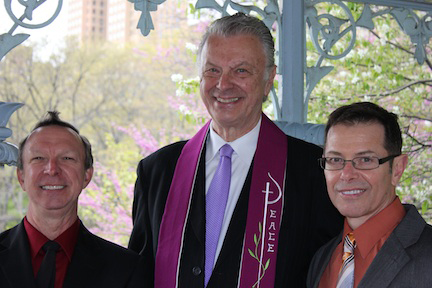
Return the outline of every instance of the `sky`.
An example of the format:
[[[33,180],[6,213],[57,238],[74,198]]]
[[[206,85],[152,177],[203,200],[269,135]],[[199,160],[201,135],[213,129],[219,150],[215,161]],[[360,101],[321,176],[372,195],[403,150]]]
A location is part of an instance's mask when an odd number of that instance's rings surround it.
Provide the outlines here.
[[[39,41],[47,38],[49,43],[45,50],[45,52],[50,54],[62,41],[66,26],[67,10],[67,2],[72,0],[64,0],[61,11],[57,18],[55,18],[53,22],[47,26],[36,29],[30,29],[22,27],[21,26],[15,29],[11,34],[14,35],[21,33],[29,34],[31,36],[23,43],[24,45],[28,42]],[[27,19],[23,22],[30,24],[40,24],[47,21],[54,13],[60,0],[47,0],[38,7],[39,8],[33,10],[33,18],[32,22]],[[0,1],[0,35],[9,32],[14,23],[13,21],[7,13],[5,6],[4,1]],[[12,0],[12,11],[16,18],[20,18],[23,15],[25,7],[19,4],[18,0]]]

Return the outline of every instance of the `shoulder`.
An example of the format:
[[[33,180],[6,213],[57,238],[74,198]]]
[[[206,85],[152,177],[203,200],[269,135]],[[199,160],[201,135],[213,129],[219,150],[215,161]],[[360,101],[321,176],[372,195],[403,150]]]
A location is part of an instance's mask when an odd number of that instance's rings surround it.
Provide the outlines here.
[[[432,226],[426,223],[426,222],[417,210],[416,206],[409,204],[404,204],[404,208],[406,209],[406,214],[399,225],[395,229],[395,233],[402,244],[406,249],[410,249],[414,251],[419,250],[423,251],[432,257]]]
[[[25,230],[22,224],[21,223],[17,225],[0,233],[0,251],[4,250],[4,249],[8,248],[8,247],[14,238],[15,239],[18,235],[19,234],[25,232]]]
[[[426,224],[425,228],[424,229],[421,237],[422,237],[428,240],[426,242],[428,246],[432,248],[432,226],[430,224]]]
[[[17,227],[16,225],[15,227],[8,229],[0,233],[0,246],[4,239],[10,238],[9,237],[12,231],[16,229]]]
[[[396,227],[394,235],[392,234],[387,241],[393,245],[387,245],[387,249],[382,248],[386,253],[399,255],[397,259],[406,259],[407,262],[394,280],[394,283],[398,283],[397,287],[429,287],[432,280],[432,274],[429,272],[432,267],[432,226],[426,223],[414,205],[403,204],[407,211],[406,215],[400,224]]]
[[[104,287],[108,288],[127,287],[150,287],[145,285],[147,281],[144,276],[144,266],[143,258],[133,251],[102,238],[92,233],[83,225],[81,225],[76,246],[73,254],[71,263],[68,269],[68,275],[71,275],[66,279],[70,282],[64,287]],[[91,273],[85,272],[90,270]],[[86,282],[81,284],[78,282]]]
[[[307,142],[303,140],[287,135],[288,141],[288,151],[293,150],[293,152],[298,151],[303,151],[312,153],[322,155],[323,149],[315,144]]]
[[[155,163],[164,163],[164,164],[173,162],[174,161],[176,162],[184,146],[187,142],[188,141],[180,141],[168,145],[161,148],[151,154],[140,161],[140,165],[149,165]]]
[[[306,174],[311,173],[324,177],[324,174],[318,163],[318,158],[322,157],[323,153],[322,148],[314,144],[292,137],[287,135],[288,142],[287,147],[287,166],[291,173],[301,173],[304,178]]]
[[[80,228],[78,242],[80,246],[86,249],[91,249],[94,253],[98,253],[102,252],[105,258],[110,259],[114,259],[117,261],[127,261],[138,262],[139,255],[135,252],[112,242],[102,238],[92,233],[82,224]]]

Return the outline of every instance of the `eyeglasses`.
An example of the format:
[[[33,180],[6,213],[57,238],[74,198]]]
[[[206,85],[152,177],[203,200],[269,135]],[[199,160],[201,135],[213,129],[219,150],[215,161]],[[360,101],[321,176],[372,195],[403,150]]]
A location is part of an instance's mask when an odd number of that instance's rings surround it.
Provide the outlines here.
[[[370,156],[356,157],[351,160],[346,160],[342,158],[338,157],[323,157],[318,159],[320,165],[322,169],[333,171],[336,170],[342,170],[345,166],[347,162],[351,162],[354,168],[361,170],[370,170],[378,168],[382,164],[396,157],[401,156],[400,155],[392,155],[381,159],[377,157]]]

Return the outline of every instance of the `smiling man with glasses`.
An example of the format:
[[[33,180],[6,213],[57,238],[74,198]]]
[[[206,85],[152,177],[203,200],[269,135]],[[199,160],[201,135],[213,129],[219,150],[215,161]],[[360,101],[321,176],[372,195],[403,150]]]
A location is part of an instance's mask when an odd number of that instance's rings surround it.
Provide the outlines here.
[[[333,204],[345,218],[344,229],[341,234],[324,246],[316,253],[310,268],[308,278],[308,287],[432,287],[432,227],[425,222],[413,205],[402,205],[395,191],[408,162],[408,156],[402,153],[402,138],[397,116],[370,102],[360,102],[338,108],[330,116],[326,128],[326,137],[323,157],[318,160],[325,174],[329,196]]]

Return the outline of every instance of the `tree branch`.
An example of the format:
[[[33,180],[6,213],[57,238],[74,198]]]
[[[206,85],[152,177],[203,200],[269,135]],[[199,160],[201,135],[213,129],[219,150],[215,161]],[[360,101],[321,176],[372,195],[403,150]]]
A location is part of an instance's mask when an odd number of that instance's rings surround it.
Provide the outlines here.
[[[415,119],[419,120],[432,122],[432,119],[419,117],[420,116],[415,116],[403,114],[399,116],[402,117],[403,117],[411,119]]]
[[[358,95],[357,97],[361,98],[364,97],[372,97],[385,96],[389,96],[395,94],[412,86],[419,84],[426,84],[431,83],[432,85],[432,79],[426,79],[424,80],[418,80],[412,81],[408,83],[393,90],[382,92],[384,93],[374,94],[366,94]]]

